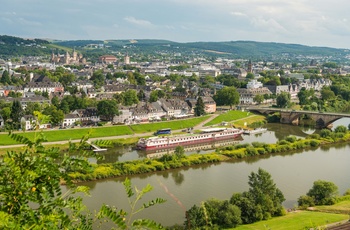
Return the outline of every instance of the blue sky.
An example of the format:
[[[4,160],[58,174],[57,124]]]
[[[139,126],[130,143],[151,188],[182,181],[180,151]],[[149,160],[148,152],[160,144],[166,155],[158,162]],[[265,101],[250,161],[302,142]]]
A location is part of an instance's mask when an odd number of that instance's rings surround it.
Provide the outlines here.
[[[1,0],[0,5],[0,34],[29,38],[45,38],[66,40],[115,39],[164,39],[179,42],[208,41],[230,41],[243,40],[273,42],[291,43],[315,46],[323,46],[339,48],[350,48],[350,0],[207,0],[53,0]]]

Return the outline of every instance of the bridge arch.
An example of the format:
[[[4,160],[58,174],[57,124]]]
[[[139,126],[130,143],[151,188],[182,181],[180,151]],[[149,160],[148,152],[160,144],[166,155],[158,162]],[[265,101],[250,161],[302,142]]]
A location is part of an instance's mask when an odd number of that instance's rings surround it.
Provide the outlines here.
[[[306,114],[312,119],[316,122],[316,128],[320,129],[328,127],[335,121],[345,117],[349,117],[350,119],[350,114],[328,113],[324,113],[312,111],[292,110],[288,110],[273,108],[261,108],[258,107],[254,108],[248,108],[246,109],[252,111],[267,115],[268,114],[279,112],[281,116],[280,121],[281,123],[286,124],[290,124],[299,125],[299,120],[301,116]]]

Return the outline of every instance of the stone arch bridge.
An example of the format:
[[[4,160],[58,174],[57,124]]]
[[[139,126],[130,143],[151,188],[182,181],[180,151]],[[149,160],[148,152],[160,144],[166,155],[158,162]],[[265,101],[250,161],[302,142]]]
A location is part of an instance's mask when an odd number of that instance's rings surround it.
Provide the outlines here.
[[[290,124],[299,125],[299,121],[301,116],[306,114],[312,119],[317,122],[316,123],[316,128],[320,129],[328,127],[335,121],[345,117],[349,117],[350,119],[350,114],[330,113],[316,112],[312,111],[292,110],[281,109],[271,108],[265,108],[254,107],[250,108],[245,109],[254,112],[258,112],[262,114],[270,114],[274,113],[279,112],[281,116],[280,122],[284,124]]]

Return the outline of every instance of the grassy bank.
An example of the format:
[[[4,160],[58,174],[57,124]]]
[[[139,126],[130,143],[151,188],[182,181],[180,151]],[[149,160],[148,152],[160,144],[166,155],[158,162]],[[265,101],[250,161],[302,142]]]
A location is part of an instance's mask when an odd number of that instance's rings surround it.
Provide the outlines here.
[[[167,128],[171,128],[173,130],[179,130],[195,126],[203,122],[211,117],[211,114],[206,116],[198,117],[189,119],[177,120],[162,122],[151,123],[130,125],[130,126],[125,125],[115,126],[100,127],[86,128],[79,128],[60,130],[43,130],[48,142],[62,141],[75,140],[80,140],[82,136],[86,135],[90,130],[91,132],[90,138],[109,137],[114,136],[131,135],[135,133],[137,134],[141,134],[150,132],[154,132],[159,129]],[[237,119],[247,118],[253,114],[247,115],[247,112],[235,111],[230,111],[220,115],[206,125],[213,125],[218,124],[225,120],[230,121]],[[0,133],[0,144],[1,146],[18,144],[9,137],[8,133]],[[18,132],[23,136],[33,140],[37,132]],[[134,143],[138,140],[134,141],[129,143]],[[250,123],[249,119],[247,122]]]
[[[317,212],[303,211],[299,211],[295,212],[291,212],[284,216],[278,217],[273,218],[269,220],[257,222],[253,224],[243,225],[237,227],[233,229],[238,230],[264,230],[268,229],[279,230],[315,229],[319,229],[318,227],[323,227],[332,223],[334,223],[348,220],[350,216],[343,214],[338,214]],[[319,228],[324,229],[326,228]]]
[[[78,140],[85,135],[91,130],[90,138],[109,137],[114,136],[131,135],[134,133],[142,133],[153,132],[159,129],[164,128],[170,128],[174,130],[179,129],[185,128],[192,127],[210,118],[210,115],[201,117],[183,120],[177,120],[166,122],[140,124],[129,126],[125,125],[115,126],[102,127],[86,128],[80,128],[60,130],[45,130],[43,131],[48,142],[62,141],[69,140]],[[8,136],[7,133],[2,133],[0,136],[0,145],[13,145],[17,143]],[[33,140],[37,132],[20,132],[20,136],[21,135],[30,139]]]
[[[211,121],[205,124],[205,126],[209,126],[219,124],[223,122],[229,122],[229,123],[233,121],[245,118],[255,115],[249,112],[244,112],[237,110],[231,110],[223,113],[218,116]]]

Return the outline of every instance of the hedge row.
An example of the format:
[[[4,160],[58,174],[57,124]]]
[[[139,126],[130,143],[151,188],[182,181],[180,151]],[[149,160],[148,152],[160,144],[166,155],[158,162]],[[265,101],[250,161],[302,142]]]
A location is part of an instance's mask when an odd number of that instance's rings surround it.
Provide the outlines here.
[[[92,165],[93,169],[92,172],[87,173],[77,172],[73,172],[69,174],[74,180],[79,181],[85,181],[122,176],[129,175],[133,175],[173,169],[201,164],[219,162],[223,161],[222,156],[215,153],[209,154],[195,154],[188,156],[183,156],[179,157],[175,155],[167,155],[157,159],[148,159],[111,163],[105,164],[95,165],[97,164]]]

